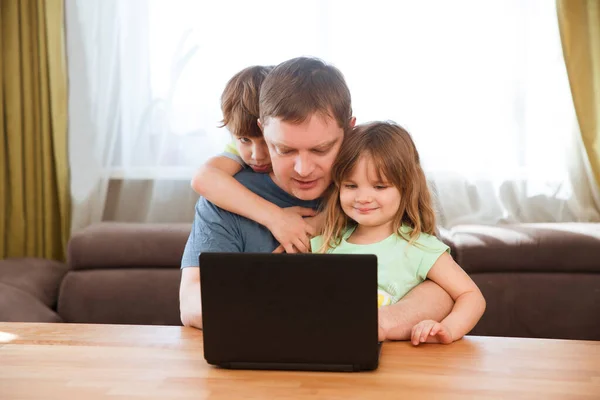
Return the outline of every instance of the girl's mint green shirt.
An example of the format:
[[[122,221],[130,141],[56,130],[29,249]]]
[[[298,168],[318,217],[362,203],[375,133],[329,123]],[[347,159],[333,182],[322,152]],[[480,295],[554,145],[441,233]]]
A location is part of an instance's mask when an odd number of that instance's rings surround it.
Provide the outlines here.
[[[450,248],[434,236],[423,233],[410,245],[407,240],[397,234],[393,234],[379,242],[371,244],[354,244],[347,242],[356,227],[351,227],[343,235],[340,245],[327,251],[333,254],[373,254],[377,256],[378,264],[378,275],[379,305],[394,304],[416,286],[425,280],[430,269],[441,255],[445,252],[450,253]],[[313,252],[318,252],[323,242],[323,236],[317,236],[311,240],[311,247]],[[399,231],[407,237],[413,229],[404,224]]]

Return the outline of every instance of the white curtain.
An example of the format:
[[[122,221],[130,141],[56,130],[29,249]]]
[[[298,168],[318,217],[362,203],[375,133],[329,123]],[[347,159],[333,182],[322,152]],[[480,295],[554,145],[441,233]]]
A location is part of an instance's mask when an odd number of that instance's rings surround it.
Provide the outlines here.
[[[366,1],[306,0],[300,3],[274,0],[236,1],[158,0],[66,0],[70,94],[70,146],[74,211],[73,230],[101,220],[160,222],[191,222],[196,196],[188,185],[194,170],[209,157],[220,152],[228,139],[226,131],[217,127],[221,118],[219,98],[227,80],[240,69],[253,64],[273,65],[300,55],[317,56],[337,66],[345,75],[353,97],[353,106],[358,122],[389,118],[405,126],[415,139],[436,195],[443,227],[472,223],[494,224],[508,222],[599,221],[600,198],[582,151],[562,54],[554,1],[542,0]]]

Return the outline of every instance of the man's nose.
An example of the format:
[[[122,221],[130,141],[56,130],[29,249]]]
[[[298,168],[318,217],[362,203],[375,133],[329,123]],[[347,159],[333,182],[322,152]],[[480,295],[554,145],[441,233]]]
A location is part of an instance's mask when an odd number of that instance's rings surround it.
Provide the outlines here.
[[[314,163],[311,161],[309,156],[304,154],[299,154],[296,158],[294,166],[294,170],[299,176],[303,177],[307,177],[313,172],[314,168]]]

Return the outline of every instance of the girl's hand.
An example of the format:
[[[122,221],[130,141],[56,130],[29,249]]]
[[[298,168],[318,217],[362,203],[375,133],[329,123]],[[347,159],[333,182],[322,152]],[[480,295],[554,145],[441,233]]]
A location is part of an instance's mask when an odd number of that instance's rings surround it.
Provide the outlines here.
[[[315,229],[302,217],[312,217],[317,213],[310,208],[298,207],[289,207],[287,208],[282,208],[280,213],[274,214],[267,227],[280,244],[280,247],[288,253],[293,253],[300,252],[304,253],[310,251],[310,238],[315,235]]]
[[[412,344],[416,346],[422,343],[436,343],[449,344],[453,342],[453,338],[449,329],[441,323],[431,320],[423,320],[412,328],[411,338]]]

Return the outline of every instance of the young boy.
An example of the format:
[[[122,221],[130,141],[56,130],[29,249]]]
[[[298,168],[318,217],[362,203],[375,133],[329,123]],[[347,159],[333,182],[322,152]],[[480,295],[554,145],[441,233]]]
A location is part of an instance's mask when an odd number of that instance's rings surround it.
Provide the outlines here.
[[[310,251],[310,237],[314,236],[315,230],[311,224],[302,217],[310,217],[316,214],[314,210],[300,207],[281,208],[257,195],[235,180],[233,176],[243,168],[249,168],[258,173],[271,173],[271,165],[269,152],[258,123],[259,113],[259,96],[262,83],[272,67],[268,66],[251,66],[240,71],[229,80],[221,97],[221,107],[223,114],[222,127],[226,127],[232,135],[232,142],[227,145],[223,153],[207,161],[197,172],[191,181],[194,191],[221,208],[255,221],[268,228],[281,245],[282,249],[289,253]]]

